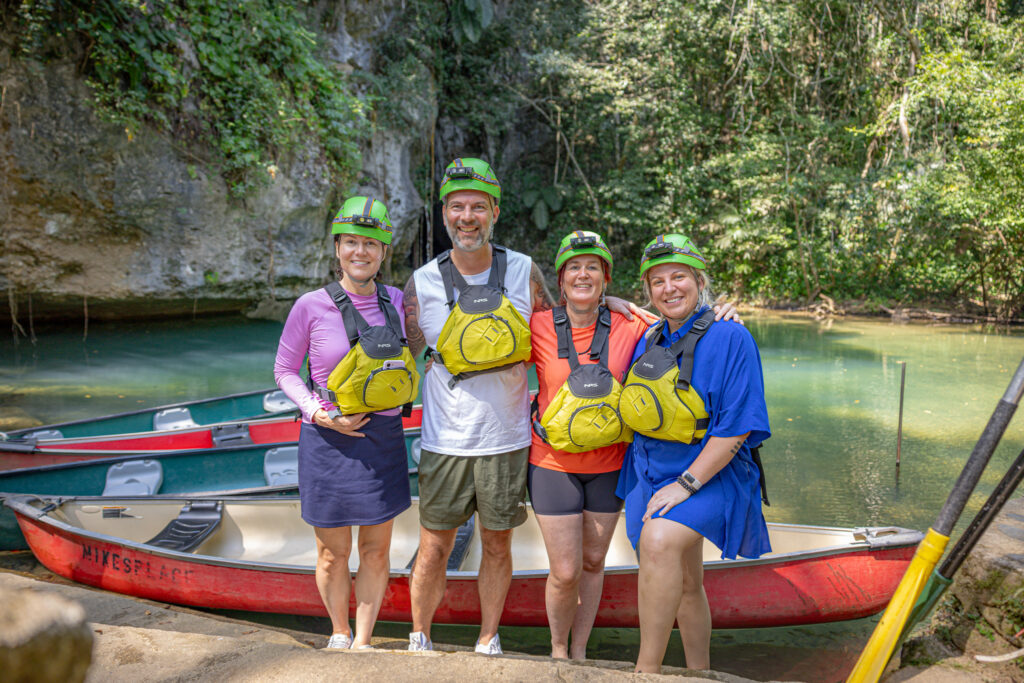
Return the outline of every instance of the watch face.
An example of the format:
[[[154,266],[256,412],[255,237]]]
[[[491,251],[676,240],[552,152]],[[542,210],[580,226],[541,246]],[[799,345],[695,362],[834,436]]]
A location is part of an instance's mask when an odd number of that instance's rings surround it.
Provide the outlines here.
[[[695,483],[695,477],[687,471],[688,472],[684,472],[682,476],[687,482],[691,484],[691,485]]]

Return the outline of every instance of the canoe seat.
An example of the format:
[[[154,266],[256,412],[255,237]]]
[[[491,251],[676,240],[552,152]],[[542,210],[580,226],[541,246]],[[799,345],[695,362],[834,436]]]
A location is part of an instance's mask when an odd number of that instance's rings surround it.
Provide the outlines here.
[[[186,407],[177,407],[175,408],[168,408],[154,413],[153,418],[153,429],[157,431],[164,430],[172,430],[192,428],[199,426],[193,419],[189,409]]]
[[[161,462],[147,458],[146,460],[134,460],[112,464],[107,470],[105,486],[102,495],[107,496],[146,496],[156,494],[162,483],[163,474]]]
[[[241,445],[250,445],[254,443],[251,438],[248,426],[243,423],[229,423],[211,427],[211,436],[214,447],[218,447]]]
[[[264,463],[264,473],[267,486],[289,486],[298,484],[297,467],[297,458],[298,446],[284,446],[268,449],[265,454]]]
[[[221,524],[223,501],[204,500],[202,501],[190,501],[183,506],[177,518],[173,520],[153,538],[145,543],[174,551],[189,552],[200,544]]]
[[[461,567],[463,561],[467,553],[474,534],[475,514],[458,528],[456,537],[453,549],[448,559],[447,568],[448,571],[458,571]]]
[[[38,441],[39,440],[60,439],[65,437],[59,429],[46,429],[44,430],[39,430],[28,433],[21,437],[27,440],[30,439]]]
[[[275,390],[264,395],[262,403],[264,411],[270,413],[287,411],[292,410],[297,410],[297,406],[282,390]]]
[[[473,537],[475,522],[475,515],[458,527],[455,541],[447,562],[446,571],[459,571],[466,555]],[[413,555],[406,567],[408,569],[412,569],[414,565],[418,550]]]

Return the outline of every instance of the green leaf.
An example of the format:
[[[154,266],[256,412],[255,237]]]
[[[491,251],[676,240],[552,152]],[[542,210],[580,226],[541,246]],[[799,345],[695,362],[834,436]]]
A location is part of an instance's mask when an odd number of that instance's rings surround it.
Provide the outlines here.
[[[479,11],[476,14],[478,18],[481,28],[487,28],[492,23],[494,15],[492,0],[478,0]]]
[[[468,18],[462,22],[460,26],[465,37],[472,43],[477,43],[481,36],[481,29],[472,18]]]
[[[525,191],[524,191],[521,197],[524,204],[527,208],[533,208],[540,196],[540,192],[535,189],[530,189]]]
[[[551,210],[553,212],[557,212],[562,209],[563,203],[560,194],[556,187],[550,186],[542,189],[542,194],[545,202]]]
[[[536,202],[533,207],[532,216],[535,224],[539,230],[544,230],[547,228],[549,221],[549,214],[547,204],[544,202]]]

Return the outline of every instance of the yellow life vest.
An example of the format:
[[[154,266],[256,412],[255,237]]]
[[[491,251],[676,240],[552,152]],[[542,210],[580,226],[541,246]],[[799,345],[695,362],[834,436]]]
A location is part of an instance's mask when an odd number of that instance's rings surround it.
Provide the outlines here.
[[[691,385],[694,348],[714,320],[714,311],[706,311],[694,323],[691,329],[669,348],[656,345],[667,324],[663,321],[652,329],[648,338],[648,348],[637,360],[628,372],[620,399],[620,413],[626,424],[636,432],[659,439],[690,444],[697,443],[705,436],[710,420],[703,401]]]
[[[329,375],[326,388],[311,382],[314,393],[337,406],[340,414],[383,411],[405,405],[408,409],[418,390],[419,378],[414,359],[403,336],[399,316],[384,286],[377,283],[378,304],[385,316],[386,324],[381,326],[369,326],[338,282],[332,282],[325,288],[341,313],[345,329],[349,336],[350,350]]]
[[[531,337],[528,323],[505,295],[504,278],[507,262],[506,249],[497,245],[491,245],[493,249],[492,268],[486,285],[468,285],[451,260],[450,250],[440,255],[437,260],[445,289],[449,314],[440,332],[435,350],[430,351],[431,358],[445,366],[453,376],[449,383],[450,388],[464,378],[478,374],[503,370],[514,364],[528,360],[531,354]],[[457,289],[459,294],[457,302],[454,295]]]
[[[552,316],[558,341],[558,357],[568,359],[571,371],[538,422],[534,414],[533,429],[547,444],[560,451],[576,453],[589,451],[616,443],[632,440],[632,431],[624,425],[619,414],[621,386],[608,368],[608,348],[611,323],[610,311],[604,307],[600,308],[591,345],[590,358],[599,362],[592,364],[580,364],[572,337],[569,320],[564,307],[556,307]]]

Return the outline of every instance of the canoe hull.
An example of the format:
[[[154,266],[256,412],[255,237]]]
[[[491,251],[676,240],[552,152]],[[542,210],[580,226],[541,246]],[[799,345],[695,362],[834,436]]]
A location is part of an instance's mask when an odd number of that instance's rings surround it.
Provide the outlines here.
[[[157,432],[147,432],[80,439],[56,439],[39,441],[29,448],[23,448],[20,444],[0,441],[0,472],[11,470],[115,457],[129,453],[179,451],[207,449],[233,445],[262,445],[298,441],[301,424],[299,417],[285,416],[229,424],[243,425],[247,438],[218,443],[214,436],[215,426]],[[421,414],[418,406],[412,416],[403,419],[406,437],[418,436]]]
[[[326,616],[311,568],[249,568],[208,562],[209,557],[151,552],[146,547],[82,535],[18,513],[18,522],[38,560],[57,574],[88,585],[149,599],[200,607],[319,616]],[[713,628],[753,628],[828,622],[865,617],[883,610],[913,556],[915,545],[901,545],[772,562],[706,563],[704,583],[710,602]],[[608,569],[595,626],[629,628],[638,627],[636,567]],[[545,573],[515,572],[501,623],[506,625],[547,626],[544,604]],[[481,620],[475,573],[449,572],[445,596],[434,618],[435,623],[478,624]],[[379,619],[398,621],[411,621],[408,569],[392,572]]]
[[[133,454],[125,453],[110,453],[101,458],[58,463],[0,472],[0,492],[7,494],[28,493],[40,495],[81,496],[103,496],[108,468],[130,460],[149,459],[158,461],[163,469],[163,478],[157,493],[161,495],[195,495],[212,492],[222,495],[280,495],[297,493],[297,485],[271,487],[264,477],[264,458],[268,448],[295,446],[293,442],[264,444],[256,446]],[[29,549],[11,510],[0,504],[0,551]],[[406,434],[406,452],[415,451],[418,432]],[[410,457],[408,461],[410,476],[416,471],[417,464]],[[416,494],[416,482],[413,478],[410,482]]]
[[[56,435],[61,438],[76,439],[119,434],[144,432],[162,428],[179,427],[186,425],[208,425],[297,413],[297,407],[279,390],[275,388],[226,395],[140,409],[114,414],[25,428],[6,432],[8,437],[13,440],[38,439],[49,439]]]

